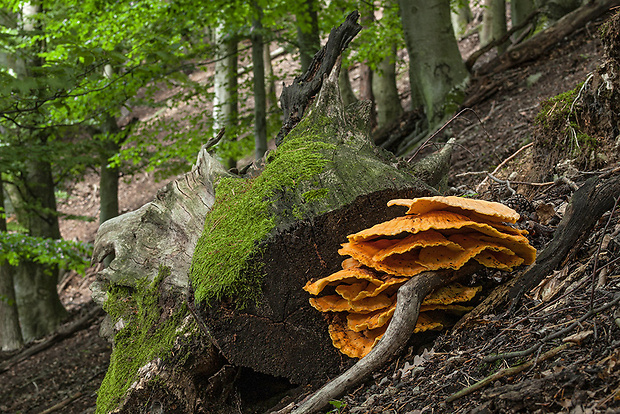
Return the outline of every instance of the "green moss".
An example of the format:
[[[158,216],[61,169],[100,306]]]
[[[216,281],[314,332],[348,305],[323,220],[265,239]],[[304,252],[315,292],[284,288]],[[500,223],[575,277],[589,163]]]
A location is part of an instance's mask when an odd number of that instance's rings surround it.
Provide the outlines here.
[[[110,289],[104,308],[114,321],[123,317],[126,326],[116,334],[114,341],[114,347],[110,360],[110,364],[106,375],[98,392],[97,405],[97,413],[107,413],[116,408],[133,382],[137,380],[137,372],[142,366],[156,358],[164,359],[169,356],[177,338],[181,333],[177,331],[181,321],[187,313],[186,305],[181,305],[170,317],[164,317],[159,306],[159,286],[161,282],[170,272],[169,268],[162,267],[156,279],[150,283],[145,279],[139,281],[135,288],[116,286]],[[189,326],[184,329],[188,331],[196,327]]]
[[[327,195],[330,189],[324,188],[321,189],[319,189],[311,190],[306,192],[302,195],[304,199],[306,202],[310,202],[325,198]]]
[[[564,124],[573,117],[574,119],[574,113],[570,112],[574,109],[575,101],[583,84],[583,82],[573,89],[548,99],[541,102],[541,109],[536,117],[535,122],[545,128],[551,127],[557,124]]]
[[[279,224],[275,221],[288,217],[303,218],[306,213],[299,205],[293,202],[288,210],[278,212],[281,217],[277,218],[270,214],[272,203],[295,198],[296,191],[303,188],[305,202],[311,205],[327,193],[326,189],[317,188],[321,183],[311,179],[321,173],[329,161],[326,154],[335,147],[321,138],[334,133],[328,119],[316,116],[305,118],[276,150],[269,153],[265,170],[254,179],[222,178],[216,189],[216,201],[205,221],[205,227],[194,253],[190,275],[197,302],[207,302],[213,299],[234,298],[238,307],[243,307],[252,301],[257,300],[263,275],[260,268],[250,268],[251,258],[261,254],[258,244]]]

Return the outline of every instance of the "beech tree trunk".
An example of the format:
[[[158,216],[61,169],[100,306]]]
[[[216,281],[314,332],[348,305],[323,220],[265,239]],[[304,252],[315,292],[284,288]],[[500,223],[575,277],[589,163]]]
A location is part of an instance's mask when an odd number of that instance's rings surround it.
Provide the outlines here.
[[[451,26],[450,15],[450,0],[416,1],[400,0],[401,17],[406,45],[410,60],[410,66],[409,70],[412,95],[414,99],[414,91],[418,91],[422,99],[429,126],[432,128],[442,122],[447,112],[459,101],[455,88],[463,87],[468,74],[459,51],[457,43]]]
[[[377,126],[381,127],[397,119],[403,112],[396,83],[396,47],[392,46],[390,54],[378,65],[378,70],[373,74],[372,83],[373,94],[376,100],[377,116]]]
[[[465,33],[466,27],[471,21],[473,17],[469,4],[469,1],[461,1],[456,7],[451,10],[451,19],[455,36],[457,37]]]
[[[486,7],[484,11],[482,29],[480,36],[480,44],[483,46],[495,40],[500,39],[504,36],[507,30],[506,24],[506,7],[505,0],[488,0],[484,3]],[[499,45],[497,48],[499,54],[506,50],[507,45]]]
[[[318,21],[317,5],[315,0],[300,0],[298,7],[300,8],[295,12],[297,27],[297,38],[299,45],[301,67],[302,73],[306,72],[309,67],[314,55],[320,48],[320,43]]]
[[[14,268],[7,263],[0,262],[0,347],[2,351],[11,351],[23,347],[23,338],[20,329],[13,282],[14,272]],[[2,186],[0,180],[0,232],[5,232],[7,231],[4,207],[4,195]]]
[[[22,260],[16,268],[14,280],[15,292],[23,338],[27,342],[46,335],[56,329],[67,314],[58,296],[56,288],[58,280],[58,267]],[[22,173],[23,178],[16,187],[10,186],[11,200],[16,212],[18,221],[27,228],[30,235],[44,238],[55,239],[60,238],[51,166],[49,162],[34,160],[26,163],[25,169]]]

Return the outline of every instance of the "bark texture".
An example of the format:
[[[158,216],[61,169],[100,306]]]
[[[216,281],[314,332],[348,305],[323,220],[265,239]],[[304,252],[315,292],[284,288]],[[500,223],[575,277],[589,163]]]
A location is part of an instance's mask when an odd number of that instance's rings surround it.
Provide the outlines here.
[[[411,91],[418,91],[422,98],[428,122],[431,128],[440,123],[446,115],[447,105],[458,103],[455,93],[455,88],[463,85],[468,76],[454,35],[450,19],[450,0],[434,0],[429,2],[400,0],[401,17],[406,45],[410,60],[410,75]]]
[[[0,347],[2,351],[11,351],[23,347],[23,340],[20,328],[16,303],[15,296],[13,279],[14,275],[14,268],[7,263],[0,262],[0,325],[1,329],[0,334]],[[2,185],[0,180],[0,232],[7,232],[6,221],[4,215],[4,195]]]

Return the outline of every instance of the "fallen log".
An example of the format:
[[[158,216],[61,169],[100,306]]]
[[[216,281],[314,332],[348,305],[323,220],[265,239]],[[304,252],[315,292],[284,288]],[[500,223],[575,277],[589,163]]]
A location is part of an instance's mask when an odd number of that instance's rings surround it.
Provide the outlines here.
[[[620,5],[620,0],[592,0],[577,9],[567,14],[550,27],[538,33],[529,39],[509,49],[504,53],[479,68],[476,72],[477,75],[484,75],[492,72],[496,73],[501,72],[525,62],[535,59],[540,56],[564,38],[593,20],[614,8]]]

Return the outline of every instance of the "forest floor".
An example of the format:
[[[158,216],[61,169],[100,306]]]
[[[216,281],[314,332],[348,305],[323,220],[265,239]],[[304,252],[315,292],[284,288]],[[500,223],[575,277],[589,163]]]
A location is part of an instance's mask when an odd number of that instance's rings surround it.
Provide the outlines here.
[[[509,315],[486,315],[466,329],[445,331],[436,338],[425,337],[426,343],[414,342],[401,358],[374,375],[370,380],[337,402],[340,412],[353,413],[603,413],[620,412],[620,316],[617,304],[583,318],[590,308],[590,284],[581,281],[591,278],[593,257],[602,240],[608,258],[620,253],[618,214],[609,226],[604,219],[564,265],[544,286],[526,296],[515,313]],[[597,24],[592,24],[567,38],[538,60],[490,77],[473,80],[471,91],[487,86],[494,92],[471,107],[477,116],[465,114],[446,129],[460,144],[454,155],[449,185],[460,192],[474,191],[485,176],[479,172],[489,171],[532,140],[536,131],[535,120],[541,101],[572,89],[601,63],[602,48],[597,35]],[[103,316],[98,316],[84,329],[0,373],[0,413],[89,413],[95,410],[96,392],[106,372],[112,346],[97,334]],[[539,186],[521,185],[516,188],[539,208],[525,220],[545,225],[532,233],[534,246],[541,250],[551,237],[543,229],[553,230],[573,191],[568,184]],[[69,273],[59,286],[61,299],[71,314],[67,323],[78,319],[93,307],[88,288],[96,273],[94,268],[84,276]],[[152,175],[140,175],[125,183],[119,194],[122,211],[134,210],[152,199],[162,183],[155,183]],[[62,212],[96,217],[97,202],[96,176],[76,185],[73,192],[59,204]],[[514,181],[553,181],[554,171],[534,173],[533,156],[524,152],[497,175]],[[620,290],[620,277],[617,266],[596,274],[597,287],[594,297],[594,307],[606,305]],[[451,395],[504,368],[526,361],[532,361],[521,373],[498,374],[479,390],[450,402],[445,402]],[[93,242],[97,227],[96,223],[62,222],[63,237]],[[484,363],[483,358],[493,354],[525,350],[536,344],[543,344],[531,354],[522,353],[515,358]],[[560,335],[560,340],[541,342],[544,337],[562,330],[579,319],[577,327]],[[550,300],[581,284],[578,288],[544,310],[539,306],[541,299]],[[489,196],[501,190],[497,185],[480,187],[479,194]],[[463,41],[463,48],[471,50],[477,43],[474,35]],[[497,273],[486,275],[491,280],[503,280],[512,275]],[[579,185],[586,176],[577,174],[571,179]],[[583,334],[566,342],[561,339],[576,333]],[[13,355],[0,353],[0,363]]]

